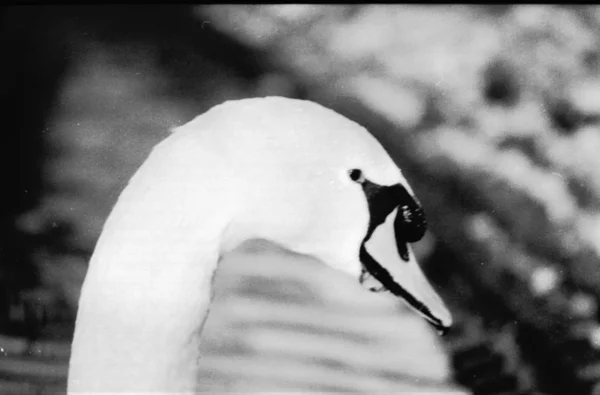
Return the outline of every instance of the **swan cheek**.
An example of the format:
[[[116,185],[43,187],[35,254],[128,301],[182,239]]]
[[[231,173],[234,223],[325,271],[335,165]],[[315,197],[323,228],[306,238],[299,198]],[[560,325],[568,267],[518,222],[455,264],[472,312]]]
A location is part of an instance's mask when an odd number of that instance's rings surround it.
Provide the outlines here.
[[[359,260],[355,258],[351,258],[342,260],[338,259],[321,259],[325,262],[331,267],[336,270],[340,271],[351,276],[352,278],[356,279],[360,278],[362,270],[362,266]]]

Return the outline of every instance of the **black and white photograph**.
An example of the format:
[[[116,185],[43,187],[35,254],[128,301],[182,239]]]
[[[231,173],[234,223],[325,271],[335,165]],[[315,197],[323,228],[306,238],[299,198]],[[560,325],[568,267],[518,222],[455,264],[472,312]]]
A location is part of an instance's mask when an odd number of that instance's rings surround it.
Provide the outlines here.
[[[451,395],[600,395],[600,7],[590,4],[118,4],[24,4],[0,5],[0,63],[2,190],[0,248],[0,395],[284,394]]]

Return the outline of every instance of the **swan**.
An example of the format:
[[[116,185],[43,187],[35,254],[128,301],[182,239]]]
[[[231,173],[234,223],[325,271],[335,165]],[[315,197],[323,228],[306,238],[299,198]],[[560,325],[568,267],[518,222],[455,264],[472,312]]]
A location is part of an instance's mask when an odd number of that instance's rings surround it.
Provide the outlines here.
[[[408,244],[421,239],[426,229],[424,212],[402,173],[376,139],[363,127],[339,114],[314,102],[280,97],[266,97],[229,101],[218,105],[180,127],[155,147],[124,189],[106,222],[91,258],[80,296],[68,373],[68,393],[194,393],[197,387],[196,367],[199,356],[199,340],[212,298],[212,279],[221,256],[249,239],[266,239],[296,253],[311,256],[365,284],[376,282],[373,291],[389,291],[398,296],[443,333],[452,325],[451,315],[420,269]]]

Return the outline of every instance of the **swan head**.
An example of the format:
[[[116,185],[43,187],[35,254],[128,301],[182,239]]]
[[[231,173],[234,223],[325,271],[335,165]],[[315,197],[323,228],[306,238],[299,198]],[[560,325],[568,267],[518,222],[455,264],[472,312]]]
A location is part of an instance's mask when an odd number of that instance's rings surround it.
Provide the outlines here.
[[[449,311],[421,271],[409,244],[422,238],[426,230],[426,221],[423,209],[402,173],[381,145],[364,127],[314,102],[275,97],[231,101],[217,106],[178,129],[156,150],[175,151],[184,156],[186,151],[199,160],[204,160],[193,147],[199,145],[212,159],[213,175],[199,184],[216,183],[218,189],[226,191],[218,204],[227,208],[229,221],[222,235],[221,253],[231,250],[247,239],[267,239],[293,252],[311,256],[365,284],[376,283],[372,291],[387,290],[398,296],[443,334],[450,328],[452,321]],[[208,167],[207,163],[195,163],[188,167]],[[188,174],[193,178],[193,169]]]
[[[214,188],[225,191],[218,203],[228,214],[221,241],[221,254],[249,239],[266,239],[296,253],[311,256],[336,269],[348,274],[365,284],[375,281],[378,286],[369,288],[374,291],[387,290],[398,296],[443,334],[450,328],[452,319],[449,311],[421,271],[409,244],[422,238],[426,230],[426,221],[423,209],[400,170],[377,140],[363,127],[335,112],[313,102],[275,97],[224,102],[174,131],[155,151],[176,152],[180,158],[187,152],[197,161],[185,167],[191,183],[195,168],[204,167],[203,179],[198,184],[212,183]],[[215,168],[206,177],[208,162]],[[205,154],[200,156],[195,148],[200,146]],[[199,187],[198,194],[206,193]]]

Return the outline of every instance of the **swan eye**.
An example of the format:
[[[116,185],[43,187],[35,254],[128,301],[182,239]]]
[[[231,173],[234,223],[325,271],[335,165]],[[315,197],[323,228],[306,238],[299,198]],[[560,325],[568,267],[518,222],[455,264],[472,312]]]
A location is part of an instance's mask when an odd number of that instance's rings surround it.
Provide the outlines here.
[[[358,183],[362,184],[365,180],[365,178],[361,170],[359,169],[353,169],[349,171],[349,175],[351,179],[352,180]]]

